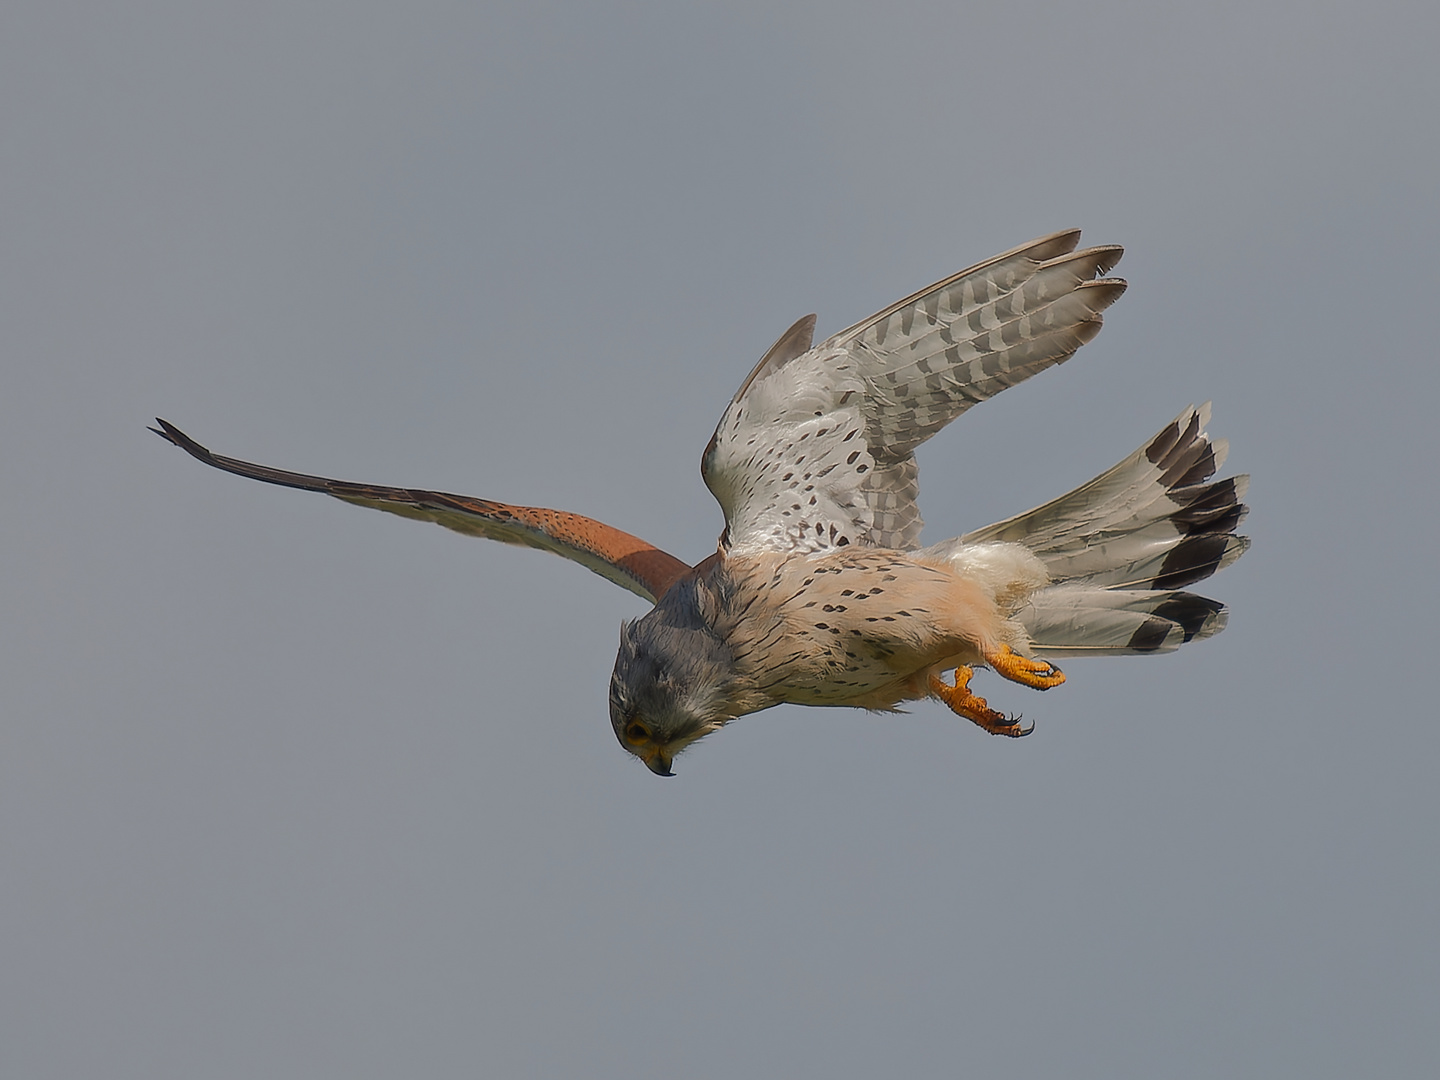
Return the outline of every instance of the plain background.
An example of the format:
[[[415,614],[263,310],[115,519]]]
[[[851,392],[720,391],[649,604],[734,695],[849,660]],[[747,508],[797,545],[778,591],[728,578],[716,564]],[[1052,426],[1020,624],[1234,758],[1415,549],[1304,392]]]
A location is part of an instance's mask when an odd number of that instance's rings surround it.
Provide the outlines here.
[[[1440,1071],[1436,713],[1436,261],[1440,17],[1433,3],[710,3],[20,2],[0,14],[0,605],[0,1074],[14,1078],[523,1076],[674,1077],[1429,1077]],[[990,738],[931,703],[901,718],[787,707],[733,724],[656,780],[615,745],[604,703],[618,626],[644,603],[572,564],[209,471],[144,431],[158,412],[220,452],[347,479],[424,486],[593,514],[697,561],[721,529],[696,464],[720,410],[759,354],[799,315],[817,310],[826,335],[938,277],[1035,236],[1068,226],[1125,246],[1130,291],[1076,359],[976,410],[921,451],[929,542],[1032,506],[1109,467],[1192,402],[1216,400],[1212,432],[1233,442],[1229,472],[1253,472],[1252,552],[1205,589],[1233,606],[1226,634],[1167,658],[1072,662],[1066,687],[1042,696],[982,674],[979,690],[1040,725],[1022,744]]]

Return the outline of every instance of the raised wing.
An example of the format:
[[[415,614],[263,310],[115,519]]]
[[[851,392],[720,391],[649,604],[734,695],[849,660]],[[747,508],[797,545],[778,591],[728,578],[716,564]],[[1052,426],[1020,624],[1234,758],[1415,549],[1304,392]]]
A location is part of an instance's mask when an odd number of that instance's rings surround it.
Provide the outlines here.
[[[677,578],[691,570],[686,563],[627,533],[582,515],[540,508],[524,507],[433,491],[359,484],[275,469],[212,453],[167,421],[157,418],[158,428],[149,429],[209,466],[268,483],[324,493],[356,505],[369,507],[413,519],[432,522],[461,533],[551,551],[578,563],[654,603]]]
[[[702,461],[702,474],[727,515],[726,539],[733,545],[813,550],[850,543],[907,549],[917,546],[922,522],[916,502],[919,481],[913,449],[973,405],[1069,357],[1101,329],[1101,312],[1124,292],[1124,281],[1104,277],[1123,254],[1116,245],[1075,251],[1081,233],[1073,229],[1039,239],[938,282],[809,349],[806,319],[782,337],[753,371],[724,414]]]

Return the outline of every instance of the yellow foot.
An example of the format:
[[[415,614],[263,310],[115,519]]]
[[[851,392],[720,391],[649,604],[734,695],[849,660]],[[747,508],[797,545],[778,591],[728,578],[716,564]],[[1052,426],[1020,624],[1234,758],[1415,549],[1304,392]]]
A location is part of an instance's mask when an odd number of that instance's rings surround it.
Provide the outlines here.
[[[1003,645],[998,649],[984,655],[985,662],[1000,675],[1007,679],[1035,689],[1045,690],[1064,683],[1066,678],[1062,671],[1046,661],[1029,659],[1016,653],[1007,645]]]
[[[1019,716],[1010,717],[989,708],[986,700],[972,693],[967,686],[973,674],[972,669],[962,666],[955,670],[955,684],[951,686],[938,676],[930,677],[930,686],[932,693],[946,703],[957,715],[967,718],[988,732],[1011,737],[1021,737],[1033,732],[1033,724],[1029,727],[1021,727]]]

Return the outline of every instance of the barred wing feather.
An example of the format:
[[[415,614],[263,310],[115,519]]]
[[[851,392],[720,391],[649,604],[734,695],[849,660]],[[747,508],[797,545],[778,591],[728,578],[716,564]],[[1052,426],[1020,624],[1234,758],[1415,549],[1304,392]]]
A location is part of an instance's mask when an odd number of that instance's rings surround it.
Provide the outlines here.
[[[726,543],[812,551],[848,543],[913,550],[922,529],[914,448],[973,405],[1069,357],[1100,330],[1102,313],[1126,288],[1122,280],[1103,277],[1117,264],[1123,249],[1113,246],[1075,250],[1080,233],[1073,229],[1036,240],[932,285],[808,349],[813,317],[796,324],[759,363],[724,413],[701,463],[705,480],[726,513]]]

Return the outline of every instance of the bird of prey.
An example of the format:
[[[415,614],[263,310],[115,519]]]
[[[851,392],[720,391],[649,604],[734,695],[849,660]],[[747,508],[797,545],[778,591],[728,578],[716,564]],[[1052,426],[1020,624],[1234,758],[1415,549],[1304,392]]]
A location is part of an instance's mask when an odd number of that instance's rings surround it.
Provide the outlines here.
[[[1188,408],[1132,455],[1086,484],[1038,508],[938,544],[922,547],[915,448],[973,405],[1069,358],[1101,329],[1101,315],[1127,287],[1110,273],[1123,253],[1118,245],[1078,249],[1078,229],[1046,236],[959,272],[812,346],[815,316],[799,319],[763,356],[725,409],[701,459],[702,477],[724,512],[717,551],[693,566],[625,532],[581,515],[431,491],[353,483],[275,469],[212,453],[164,419],[152,430],[210,466],[265,482],[308,490],[477,536],[548,550],[580,563],[655,605],[644,617],[624,623],[608,696],[612,728],[622,747],[664,777],[679,752],[738,717],[783,703],[893,710],[903,702],[931,697],[993,734],[1018,737],[1033,731],[969,689],[974,669],[983,666],[1020,685],[1045,691],[1066,679],[1048,657],[1161,653],[1219,632],[1227,623],[1225,606],[1184,589],[1236,560],[1249,544],[1234,532],[1245,513],[1246,476],[1215,480],[1227,443],[1207,436],[1208,407]]]

